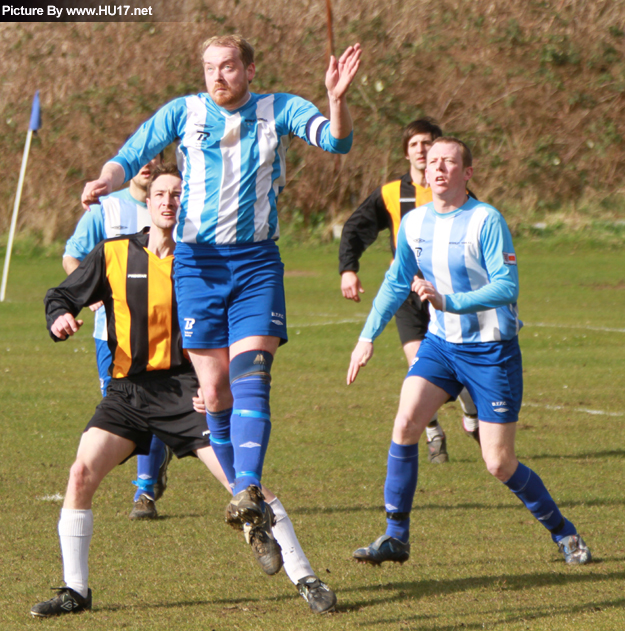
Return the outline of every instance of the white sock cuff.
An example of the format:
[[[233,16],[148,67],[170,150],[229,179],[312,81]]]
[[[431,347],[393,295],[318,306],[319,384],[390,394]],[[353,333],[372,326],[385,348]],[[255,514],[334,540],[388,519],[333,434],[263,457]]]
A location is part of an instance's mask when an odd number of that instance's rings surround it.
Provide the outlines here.
[[[58,526],[58,532],[59,536],[87,537],[91,537],[93,533],[93,514],[91,509],[84,510],[82,509],[66,509],[62,508]]]
[[[277,522],[283,519],[288,516],[284,508],[279,499],[276,497],[268,503],[270,505],[274,513]]]
[[[428,442],[432,440],[437,437],[444,438],[444,432],[440,424],[438,424],[432,428],[426,425],[426,434]]]
[[[463,425],[464,429],[468,432],[472,432],[479,428],[479,419],[475,416],[468,416],[464,415],[463,418]]]

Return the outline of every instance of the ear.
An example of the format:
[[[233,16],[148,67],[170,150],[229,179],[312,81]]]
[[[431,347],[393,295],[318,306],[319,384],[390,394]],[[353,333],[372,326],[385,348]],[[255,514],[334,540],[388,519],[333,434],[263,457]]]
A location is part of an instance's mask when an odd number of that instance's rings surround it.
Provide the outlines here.
[[[256,64],[252,63],[246,69],[248,81],[249,82],[251,83],[255,75],[256,69],[255,65]]]
[[[465,170],[464,176],[465,182],[468,182],[471,178],[473,174],[473,168],[471,165],[470,167],[466,167]]]

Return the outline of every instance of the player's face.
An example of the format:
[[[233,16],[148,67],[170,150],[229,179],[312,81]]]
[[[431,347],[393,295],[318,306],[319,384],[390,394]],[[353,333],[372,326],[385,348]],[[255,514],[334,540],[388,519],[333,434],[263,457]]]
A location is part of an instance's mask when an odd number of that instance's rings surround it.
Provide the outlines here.
[[[146,191],[148,182],[151,175],[155,167],[162,163],[160,156],[157,156],[147,164],[142,167],[137,175],[133,179],[132,177],[132,182],[139,188],[144,191]]]
[[[426,163],[427,153],[431,146],[433,141],[430,133],[419,133],[412,136],[408,142],[406,159],[408,159],[412,168],[419,171],[424,171],[426,167]]]
[[[203,57],[204,71],[207,91],[216,104],[229,110],[234,110],[243,105],[248,97],[248,87],[255,74],[255,64],[245,67],[241,59],[238,49],[229,47],[209,46],[204,53]]]
[[[176,176],[168,174],[163,174],[152,183],[150,194],[146,201],[153,225],[161,229],[172,229],[176,223],[177,213],[180,205],[181,189],[181,179]]]
[[[451,199],[462,194],[466,191],[466,184],[470,178],[473,171],[472,167],[463,167],[461,148],[456,143],[440,142],[432,146],[427,155],[427,163],[425,175],[433,194],[444,199],[447,198]]]

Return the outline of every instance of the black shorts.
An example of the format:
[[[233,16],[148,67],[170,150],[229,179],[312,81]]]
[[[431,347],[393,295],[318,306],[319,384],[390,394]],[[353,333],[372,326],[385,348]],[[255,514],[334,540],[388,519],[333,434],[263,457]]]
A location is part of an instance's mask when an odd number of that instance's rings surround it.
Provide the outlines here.
[[[132,441],[137,445],[133,454],[148,454],[153,433],[172,449],[178,458],[193,455],[193,451],[210,445],[206,416],[193,410],[192,398],[197,394],[198,384],[194,371],[175,375],[168,372],[162,375],[150,372],[147,377],[112,379],[107,392],[84,431],[96,427]]]
[[[429,324],[429,303],[423,303],[415,292],[410,292],[409,296],[397,311],[395,315],[395,319],[402,347],[409,342],[423,340]]]

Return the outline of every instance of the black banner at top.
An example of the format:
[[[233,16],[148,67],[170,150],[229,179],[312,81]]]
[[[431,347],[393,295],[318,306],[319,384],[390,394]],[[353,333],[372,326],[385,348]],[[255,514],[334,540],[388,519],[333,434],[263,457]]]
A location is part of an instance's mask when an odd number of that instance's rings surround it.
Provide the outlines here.
[[[167,2],[167,0],[120,0],[116,3],[105,0],[50,0],[46,1],[10,0],[1,0],[0,21],[5,22],[160,22],[173,22],[180,21],[179,15],[175,8],[176,2]]]

